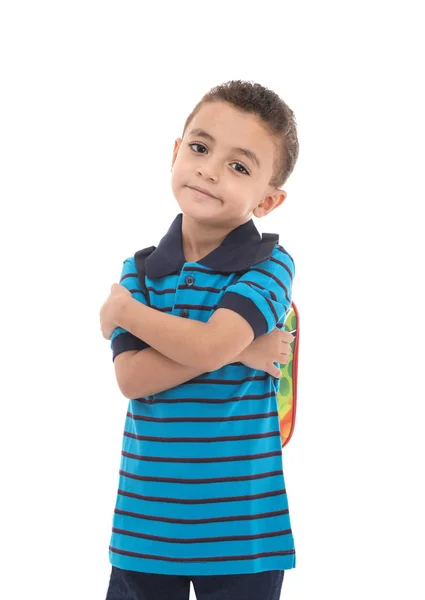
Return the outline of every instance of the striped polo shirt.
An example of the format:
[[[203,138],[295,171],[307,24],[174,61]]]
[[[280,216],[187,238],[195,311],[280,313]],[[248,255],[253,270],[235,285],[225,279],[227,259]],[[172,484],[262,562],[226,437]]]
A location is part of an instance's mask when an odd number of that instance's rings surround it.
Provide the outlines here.
[[[124,429],[117,495],[108,557],[112,565],[122,569],[161,574],[194,575],[245,574],[277,569],[286,570],[295,567],[295,550],[283,470],[277,399],[279,381],[265,372],[235,362],[154,395],[129,400]],[[145,261],[145,291],[139,284],[134,256],[124,260],[120,283],[130,290],[135,299],[165,313],[207,322],[217,308],[223,307],[237,312],[251,324],[255,338],[282,326],[291,303],[291,289],[295,269],[293,260],[280,244],[278,234],[259,234],[252,219],[231,231],[218,247],[197,262],[186,262],[182,247],[182,216],[180,212],[157,247],[152,246]],[[149,348],[148,344],[121,328],[115,328],[111,338],[112,359],[123,351]]]

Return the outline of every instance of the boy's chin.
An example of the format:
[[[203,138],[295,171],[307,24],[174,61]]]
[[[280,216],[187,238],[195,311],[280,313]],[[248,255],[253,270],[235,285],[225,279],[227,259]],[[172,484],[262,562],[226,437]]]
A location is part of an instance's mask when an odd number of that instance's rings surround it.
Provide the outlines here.
[[[176,200],[182,213],[188,216],[199,219],[217,218],[220,213],[220,208],[222,208],[222,203],[217,200],[212,199],[211,203],[207,202],[199,201],[195,199],[191,199],[176,197]]]

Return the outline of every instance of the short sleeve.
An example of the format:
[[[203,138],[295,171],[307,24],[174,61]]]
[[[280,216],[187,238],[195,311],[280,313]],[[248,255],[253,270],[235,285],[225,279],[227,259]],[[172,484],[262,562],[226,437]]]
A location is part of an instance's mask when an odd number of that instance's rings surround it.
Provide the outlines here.
[[[295,273],[295,267],[293,259],[280,245],[276,245],[270,257],[262,262],[252,266],[233,284],[227,288],[216,308],[225,308],[235,311],[248,321],[254,332],[254,339],[264,334],[269,333],[280,323],[284,321],[292,302],[292,284]]]
[[[119,354],[125,351],[132,350],[141,350],[151,347],[146,343],[121,327],[119,327],[114,330],[110,339],[110,346],[112,350],[112,361]],[[125,287],[131,292],[133,297],[144,304],[149,306],[149,302],[141,288],[137,275],[134,258],[132,257],[123,261],[123,267],[119,283]]]

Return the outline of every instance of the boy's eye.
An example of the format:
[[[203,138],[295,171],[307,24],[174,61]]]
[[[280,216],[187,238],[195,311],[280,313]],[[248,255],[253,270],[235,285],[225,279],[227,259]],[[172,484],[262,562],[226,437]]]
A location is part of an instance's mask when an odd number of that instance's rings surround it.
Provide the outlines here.
[[[199,152],[193,148],[193,147],[197,146],[204,149],[205,150],[207,150],[205,146],[202,144],[198,143],[194,142],[196,143],[190,143],[188,144],[190,148],[191,148],[195,151],[193,152],[199,153]],[[245,167],[240,163],[236,162],[232,163],[231,164],[237,165],[243,169],[243,171],[238,170],[239,169],[233,169],[238,171],[239,172],[249,175],[249,173]],[[205,152],[200,152],[200,153],[204,153]]]
[[[195,143],[190,143],[189,146],[190,147],[194,146],[198,146],[205,149],[206,150],[205,146],[201,145],[203,144]],[[196,150],[194,151],[198,153]]]
[[[242,167],[243,171],[244,169],[245,174],[249,175],[248,171],[246,169],[242,164],[235,162],[230,164],[234,164],[237,165],[241,167]],[[239,171],[237,172],[242,172],[240,171]]]

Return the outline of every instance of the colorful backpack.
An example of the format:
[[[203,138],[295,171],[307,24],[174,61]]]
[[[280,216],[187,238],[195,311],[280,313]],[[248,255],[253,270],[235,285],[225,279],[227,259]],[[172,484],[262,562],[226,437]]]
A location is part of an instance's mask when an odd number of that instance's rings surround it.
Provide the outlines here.
[[[290,332],[294,335],[293,348],[289,358],[289,363],[280,365],[282,374],[279,385],[279,390],[277,395],[280,430],[280,434],[282,449],[289,441],[294,431],[296,412],[297,386],[298,352],[299,340],[299,318],[298,311],[293,301],[287,312],[284,323],[281,329]],[[134,256],[138,280],[146,298],[149,298],[145,283],[145,270],[144,266],[145,260],[149,254],[155,250],[154,246],[137,251]]]
[[[299,316],[297,308],[293,301],[286,315],[284,325],[281,330],[289,331],[294,335],[294,339],[291,353],[287,364],[280,365],[282,374],[280,381],[278,394],[277,394],[281,441],[283,448],[289,441],[294,431],[296,412],[297,388],[298,354],[299,340]]]

